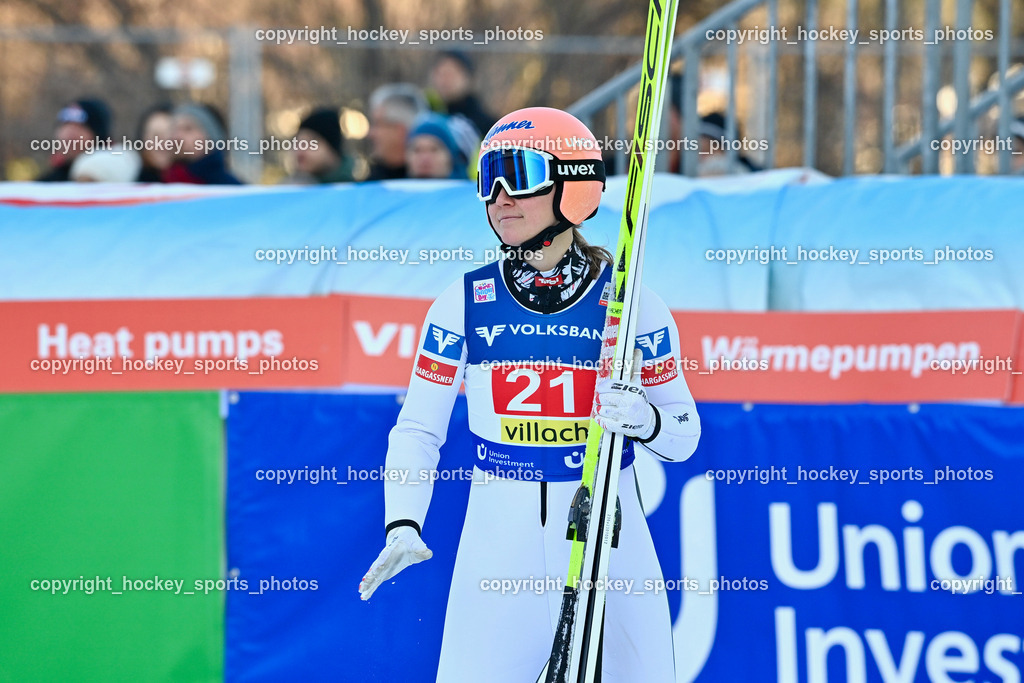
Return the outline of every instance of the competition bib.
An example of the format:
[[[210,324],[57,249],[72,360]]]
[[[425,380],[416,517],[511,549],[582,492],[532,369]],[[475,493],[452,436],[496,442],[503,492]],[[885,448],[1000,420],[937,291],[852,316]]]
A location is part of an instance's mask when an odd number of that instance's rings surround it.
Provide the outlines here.
[[[606,305],[601,296],[612,272],[607,268],[581,299],[560,313],[543,315],[526,310],[514,300],[504,283],[497,263],[466,275],[466,334],[468,357],[464,379],[469,411],[469,426],[475,441],[477,466],[509,479],[568,481],[580,477],[592,406]],[[627,440],[623,455],[623,468],[633,461],[632,442]],[[488,296],[476,296],[485,284]]]

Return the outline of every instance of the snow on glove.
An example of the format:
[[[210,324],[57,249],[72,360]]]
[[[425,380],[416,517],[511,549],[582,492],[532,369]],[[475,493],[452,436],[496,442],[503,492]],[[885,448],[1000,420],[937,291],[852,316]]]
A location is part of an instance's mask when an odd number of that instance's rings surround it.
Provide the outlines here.
[[[654,409],[648,401],[646,393],[638,381],[615,381],[607,378],[597,386],[599,408],[596,419],[603,429],[634,438],[643,439],[649,438],[655,430],[657,418]]]
[[[385,546],[360,582],[359,589],[361,600],[368,600],[381,584],[409,566],[431,558],[433,553],[424,543],[415,529],[409,526],[399,526],[388,533]]]

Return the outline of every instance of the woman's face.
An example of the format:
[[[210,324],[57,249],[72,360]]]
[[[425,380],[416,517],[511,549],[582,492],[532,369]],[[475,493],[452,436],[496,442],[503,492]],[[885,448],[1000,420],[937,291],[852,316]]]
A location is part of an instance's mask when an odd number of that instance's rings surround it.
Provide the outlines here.
[[[206,132],[198,122],[187,114],[176,114],[172,120],[172,139],[181,141],[182,145],[178,158],[187,162],[205,157],[207,153],[205,143],[208,139]]]
[[[486,206],[490,221],[503,243],[513,246],[518,246],[539,234],[542,230],[555,224],[556,220],[553,210],[554,191],[543,195],[519,198],[510,197],[501,186],[494,202]]]
[[[166,170],[173,162],[173,152],[166,149],[172,136],[173,118],[170,114],[162,112],[156,112],[146,120],[143,131],[144,140],[159,144],[152,145],[155,149],[143,150],[142,155],[147,165],[160,170]]]

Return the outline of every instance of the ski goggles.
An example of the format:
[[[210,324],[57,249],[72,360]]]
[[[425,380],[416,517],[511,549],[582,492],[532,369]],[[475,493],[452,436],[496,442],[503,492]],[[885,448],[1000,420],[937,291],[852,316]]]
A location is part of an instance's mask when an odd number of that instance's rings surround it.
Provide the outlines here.
[[[543,192],[557,180],[593,180],[606,181],[603,160],[583,160],[579,162],[560,161],[547,152],[528,148],[509,148],[503,147],[488,151],[481,157],[478,172],[478,199],[493,203],[498,193],[498,185],[502,186],[510,197],[524,197]]]

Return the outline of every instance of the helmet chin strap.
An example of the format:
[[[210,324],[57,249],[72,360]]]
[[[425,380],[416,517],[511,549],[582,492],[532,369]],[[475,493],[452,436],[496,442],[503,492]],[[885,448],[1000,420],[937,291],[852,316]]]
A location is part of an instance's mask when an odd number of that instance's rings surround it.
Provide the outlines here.
[[[534,237],[517,246],[514,246],[501,242],[501,249],[507,256],[526,261],[523,255],[527,252],[538,252],[544,248],[551,245],[557,236],[574,227],[573,223],[564,219],[560,219],[557,223],[543,230]],[[493,232],[501,239],[496,230],[492,227]]]

